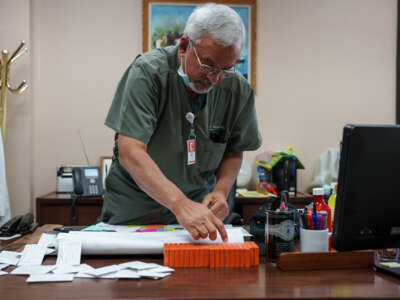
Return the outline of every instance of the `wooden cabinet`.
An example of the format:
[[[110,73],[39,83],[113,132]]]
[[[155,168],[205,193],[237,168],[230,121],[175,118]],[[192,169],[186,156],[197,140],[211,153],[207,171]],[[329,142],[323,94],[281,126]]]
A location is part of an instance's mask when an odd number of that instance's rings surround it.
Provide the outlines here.
[[[36,199],[36,217],[39,225],[49,224],[76,225],[90,225],[96,223],[98,217],[100,216],[103,203],[103,197],[83,198],[78,198],[76,202],[77,217],[76,221],[71,220],[70,215],[71,204],[72,204],[71,194],[65,193],[58,194],[54,192],[50,193],[37,198]],[[264,202],[266,198],[254,198],[236,197],[234,211],[238,212],[243,218],[244,224],[249,224],[250,218],[255,212]],[[312,201],[312,195],[300,193],[298,193],[296,197],[290,197],[289,202],[299,208],[301,208]]]
[[[76,201],[76,210],[77,216],[76,220],[71,220],[70,213],[72,202],[71,194],[67,193],[62,193],[58,194],[54,192],[36,198],[36,220],[39,225],[50,224],[75,225],[89,225],[94,224],[101,213],[103,202],[103,197],[79,198]]]
[[[253,198],[238,196],[235,200],[235,206],[234,211],[239,213],[242,216],[244,225],[248,225],[249,224],[251,216],[267,201],[266,198]],[[293,204],[298,208],[303,208],[307,204],[309,204],[313,199],[312,195],[298,192],[296,197],[292,196],[289,199],[289,203]]]

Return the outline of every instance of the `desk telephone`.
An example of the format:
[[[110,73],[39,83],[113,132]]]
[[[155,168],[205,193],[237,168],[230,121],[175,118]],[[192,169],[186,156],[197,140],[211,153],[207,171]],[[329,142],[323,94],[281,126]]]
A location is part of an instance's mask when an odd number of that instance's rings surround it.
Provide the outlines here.
[[[74,189],[74,193],[79,197],[91,197],[102,196],[104,192],[103,190],[102,181],[100,174],[100,169],[97,167],[74,167],[72,171],[73,183]]]
[[[78,198],[95,197],[101,197],[104,193],[100,171],[100,167],[75,167],[72,169],[73,189],[72,200],[70,210],[70,220],[73,225],[78,219],[78,211],[76,206],[76,202]]]
[[[11,236],[16,234],[20,234],[22,235],[33,232],[36,228],[38,224],[34,223],[33,224],[34,218],[32,213],[28,213],[24,215],[20,215],[13,218],[4,224],[0,227],[0,236],[5,237]]]

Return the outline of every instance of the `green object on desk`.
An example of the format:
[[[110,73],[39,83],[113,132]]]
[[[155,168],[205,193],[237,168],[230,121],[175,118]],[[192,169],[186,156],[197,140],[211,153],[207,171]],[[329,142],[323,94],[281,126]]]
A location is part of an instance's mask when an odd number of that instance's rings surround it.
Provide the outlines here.
[[[102,231],[109,232],[110,230],[104,227],[99,226],[95,225],[92,225],[87,227],[81,230],[84,231]]]

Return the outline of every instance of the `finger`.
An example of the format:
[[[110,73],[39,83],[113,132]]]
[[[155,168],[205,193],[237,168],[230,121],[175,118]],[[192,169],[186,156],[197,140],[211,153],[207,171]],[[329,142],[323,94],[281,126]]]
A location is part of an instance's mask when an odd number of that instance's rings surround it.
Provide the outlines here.
[[[221,220],[219,220],[216,216],[215,219],[214,223],[217,229],[220,234],[221,238],[224,242],[227,242],[228,240],[228,236],[225,228]]]
[[[200,224],[201,225],[197,226],[197,230],[200,234],[200,237],[204,239],[208,237],[208,231],[206,227],[204,225]]]
[[[207,197],[204,199],[202,204],[203,204],[207,207],[211,209],[212,209],[212,208],[216,203],[215,199],[212,197]]]
[[[195,228],[187,228],[187,230],[194,240],[198,240],[200,238],[200,234],[198,232]]]
[[[229,214],[229,210],[227,206],[227,205],[219,203],[211,208],[211,209],[215,216],[217,216],[220,220],[224,220],[228,215]]]
[[[205,225],[209,233],[209,236],[210,240],[216,240],[217,236],[217,233],[216,228],[212,223],[208,221]]]

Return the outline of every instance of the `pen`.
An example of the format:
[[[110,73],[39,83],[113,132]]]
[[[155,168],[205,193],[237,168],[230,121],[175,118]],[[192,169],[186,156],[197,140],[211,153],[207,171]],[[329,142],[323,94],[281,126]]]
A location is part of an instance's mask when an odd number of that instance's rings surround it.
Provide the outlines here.
[[[319,229],[317,217],[317,215],[315,203],[313,203],[312,219],[313,221],[314,229],[317,230]]]
[[[307,213],[307,217],[308,229],[312,229],[310,230],[314,229],[314,227],[312,219],[312,212],[310,211],[308,212]]]
[[[317,215],[317,220],[319,229],[325,229],[323,225],[322,214],[318,212]]]
[[[304,229],[308,229],[307,216],[307,207],[305,207],[303,211],[303,225]]]
[[[143,228],[141,229],[136,230],[136,232],[155,232],[162,231],[156,228]]]
[[[319,213],[321,216],[321,222],[322,226],[321,229],[325,229],[329,226],[327,226],[328,215],[326,211],[320,211]]]
[[[304,227],[303,222],[303,211],[299,209],[298,211],[297,209],[298,220],[299,218],[299,223],[300,227],[304,228],[302,227]]]

